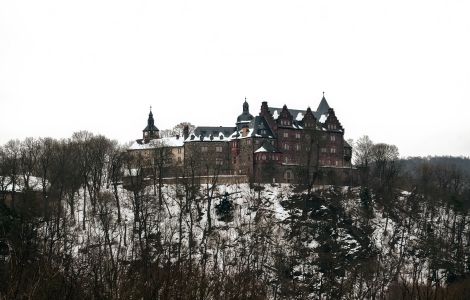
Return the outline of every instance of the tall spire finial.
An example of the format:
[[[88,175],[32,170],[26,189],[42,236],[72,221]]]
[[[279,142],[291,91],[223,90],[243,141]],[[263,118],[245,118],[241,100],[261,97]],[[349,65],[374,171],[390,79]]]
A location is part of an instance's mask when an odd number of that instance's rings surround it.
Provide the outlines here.
[[[246,97],[245,98],[245,102],[243,104],[243,112],[245,113],[249,113],[249,105],[248,105]]]
[[[325,92],[323,90],[323,99],[325,96]]]
[[[150,112],[152,110],[152,106],[150,104]]]

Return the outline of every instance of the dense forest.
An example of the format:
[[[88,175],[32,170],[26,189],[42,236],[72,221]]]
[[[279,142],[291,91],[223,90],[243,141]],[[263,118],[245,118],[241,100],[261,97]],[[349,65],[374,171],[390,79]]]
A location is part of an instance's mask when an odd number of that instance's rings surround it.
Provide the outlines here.
[[[81,131],[67,139],[29,138],[22,141],[13,140],[0,147],[0,299],[470,299],[470,159],[461,157],[424,157],[400,158],[397,146],[372,142],[366,135],[354,143],[354,163],[361,177],[354,186],[286,184],[260,184],[254,183],[222,184],[216,170],[210,171],[204,183],[195,176],[197,168],[209,168],[194,161],[172,184],[162,181],[167,163],[161,150],[155,150],[151,175],[142,171],[148,166],[125,150],[125,146],[103,136]]]

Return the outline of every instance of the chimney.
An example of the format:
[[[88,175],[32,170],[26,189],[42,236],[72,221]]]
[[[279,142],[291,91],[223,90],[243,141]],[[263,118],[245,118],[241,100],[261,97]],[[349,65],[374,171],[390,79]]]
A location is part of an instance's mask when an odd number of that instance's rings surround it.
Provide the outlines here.
[[[263,101],[261,106],[261,110],[260,115],[262,115],[262,116],[269,112],[268,105],[267,106],[267,101]]]
[[[183,137],[185,141],[188,137],[189,135],[189,127],[188,125],[184,125],[183,132]]]
[[[179,140],[180,135],[178,134],[176,134],[176,139]]]

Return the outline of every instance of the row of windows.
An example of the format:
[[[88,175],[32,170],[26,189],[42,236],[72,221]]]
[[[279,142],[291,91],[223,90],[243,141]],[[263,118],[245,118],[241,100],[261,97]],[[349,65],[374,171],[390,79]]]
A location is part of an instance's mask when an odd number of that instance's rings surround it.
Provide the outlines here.
[[[322,166],[340,166],[340,161],[338,160],[320,160],[319,163]]]
[[[277,155],[269,155],[264,154],[256,156],[256,160],[263,160],[263,161],[268,159],[272,160],[277,161],[279,160],[279,156]]]
[[[328,151],[328,149],[326,148],[320,148],[320,152],[323,153],[327,153]],[[329,149],[329,152],[332,153],[336,153],[336,148],[333,147]]]
[[[284,138],[288,138],[289,137],[289,133],[287,132],[283,132],[283,136]],[[299,133],[295,133],[295,137],[296,139],[300,139],[301,138],[301,134]]]
[[[216,152],[221,152],[223,151],[223,147],[221,146],[216,146],[215,148]],[[201,152],[208,152],[208,147],[206,146],[201,146]]]

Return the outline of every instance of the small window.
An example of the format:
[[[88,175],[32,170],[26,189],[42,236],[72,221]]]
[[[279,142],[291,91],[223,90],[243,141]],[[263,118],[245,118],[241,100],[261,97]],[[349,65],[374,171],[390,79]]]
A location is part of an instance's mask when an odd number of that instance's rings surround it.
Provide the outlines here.
[[[330,136],[330,141],[334,142],[336,139],[337,138],[333,135]]]
[[[336,147],[335,149],[334,147],[330,149],[330,153],[336,153]]]
[[[289,135],[288,132],[284,132],[283,135],[284,138],[288,138]]]
[[[300,133],[296,133],[295,135],[296,139],[300,139],[301,136]]]
[[[299,144],[295,144],[297,145],[295,147],[297,151],[300,151],[300,147],[301,148]]]
[[[182,150],[181,148],[178,148],[178,152],[177,150],[178,154],[181,154]]]
[[[220,158],[216,158],[216,162],[215,160],[217,166],[218,165],[220,165],[218,166],[223,165],[223,160]]]
[[[321,148],[321,150],[319,150],[323,153],[326,153],[327,151],[327,149],[325,148]]]
[[[262,156],[262,160],[266,160],[266,155],[263,154]]]
[[[289,150],[290,148],[289,144],[285,143],[284,146],[284,150]]]
[[[207,152],[208,151],[208,147],[206,146],[202,146],[201,148],[201,152]]]
[[[216,148],[216,152],[222,152],[222,146],[217,146]]]

